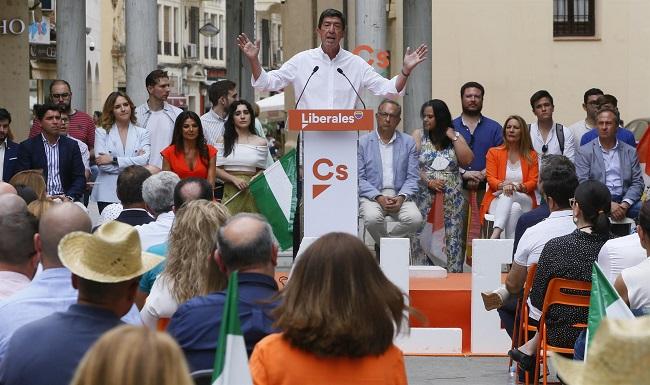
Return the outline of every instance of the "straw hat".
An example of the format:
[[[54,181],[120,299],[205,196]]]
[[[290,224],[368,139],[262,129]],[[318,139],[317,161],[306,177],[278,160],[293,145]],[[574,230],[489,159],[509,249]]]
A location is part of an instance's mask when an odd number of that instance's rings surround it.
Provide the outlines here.
[[[552,354],[552,359],[562,380],[568,385],[634,385],[650,383],[650,315],[641,318],[620,320],[614,320],[606,319],[601,323],[589,349],[586,362],[571,360],[556,354]]]
[[[93,235],[85,232],[73,232],[65,236],[60,242],[58,246],[59,257],[63,265],[76,275],[89,280],[106,283],[114,283],[126,281],[147,272],[161,262],[162,258],[154,254],[142,252],[139,235],[135,228],[127,224],[115,220],[100,226]]]

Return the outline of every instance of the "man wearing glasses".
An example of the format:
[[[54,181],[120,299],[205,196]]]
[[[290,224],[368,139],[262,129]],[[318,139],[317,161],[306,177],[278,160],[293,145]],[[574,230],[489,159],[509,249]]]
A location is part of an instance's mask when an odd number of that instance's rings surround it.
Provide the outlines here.
[[[580,120],[568,127],[572,132],[576,143],[580,143],[582,136],[596,127],[596,117],[598,109],[598,97],[604,95],[603,91],[597,88],[591,88],[584,93],[583,102],[582,107],[586,113],[585,119]]]
[[[564,155],[573,162],[575,159],[575,152],[576,148],[575,143],[574,136],[571,130],[567,129],[562,125],[553,121],[553,116],[554,108],[553,99],[549,92],[545,90],[536,91],[531,97],[530,102],[533,112],[538,120],[530,125],[530,133],[533,147],[540,157],[551,154],[558,155]]]
[[[95,125],[91,116],[82,111],[76,110],[71,107],[72,95],[71,89],[68,82],[61,79],[56,79],[50,85],[50,101],[54,104],[58,105],[67,115],[69,119],[68,125],[69,129],[69,136],[77,139],[86,144],[90,154],[90,159],[94,158]],[[42,130],[39,119],[35,118],[28,137],[32,138],[40,134]]]
[[[358,156],[358,172],[360,203],[360,214],[368,231],[375,241],[375,250],[378,256],[380,239],[384,237],[407,237],[418,229],[422,221],[422,216],[415,203],[410,199],[417,191],[419,174],[417,153],[414,141],[411,136],[395,131],[401,119],[401,107],[396,101],[385,99],[379,106],[376,114],[377,130],[369,133],[359,139]],[[398,223],[389,233],[385,227],[385,215],[393,217]]]

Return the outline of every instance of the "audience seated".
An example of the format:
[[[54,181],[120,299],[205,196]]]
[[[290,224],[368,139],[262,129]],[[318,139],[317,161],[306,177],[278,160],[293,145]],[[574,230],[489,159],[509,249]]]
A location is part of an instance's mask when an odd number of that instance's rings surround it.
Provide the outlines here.
[[[644,314],[650,314],[650,258],[650,254],[648,250],[650,250],[650,201],[646,201],[643,205],[639,217],[639,224],[637,227],[639,243],[646,253],[646,258],[636,265],[623,269],[616,279],[614,285],[615,288],[621,297],[628,305],[631,309],[636,310]]]
[[[615,110],[604,108],[599,111],[597,116],[598,140],[594,140],[579,148],[576,158],[576,170],[580,182],[587,180],[595,180],[599,181],[607,186],[612,196],[611,209],[611,217],[615,220],[621,220],[626,217],[637,218],[640,208],[640,199],[644,189],[644,183],[638,158],[634,147],[622,142],[616,138],[616,130],[619,121]]]
[[[26,288],[0,303],[0,362],[6,353],[7,343],[15,331],[23,325],[42,318],[56,312],[64,311],[77,301],[78,293],[70,281],[71,273],[62,263],[59,257],[58,245],[60,240],[69,233],[77,231],[90,232],[91,228],[91,221],[87,214],[78,205],[70,203],[59,203],[43,214],[39,222],[39,233],[34,236],[34,247],[39,256],[43,269]],[[138,310],[133,308],[122,320],[132,324],[141,324]],[[3,370],[0,364],[0,372]]]
[[[617,118],[619,122],[615,130],[617,139],[622,142],[626,143],[633,147],[636,147],[636,140],[634,134],[630,131],[622,127],[620,121],[620,114],[617,105],[617,99],[612,95],[600,95],[596,102],[597,106],[595,110],[599,111],[604,108],[611,109],[615,111]],[[584,134],[580,142],[580,146],[587,144],[595,139],[599,136],[597,127],[595,127],[588,132]]]
[[[0,210],[0,253],[0,301],[11,296],[26,287],[31,281],[35,274],[39,259],[34,247],[33,240],[34,235],[37,231],[38,225],[36,218],[25,210],[10,214],[5,214]]]
[[[165,333],[153,331],[146,328],[124,325],[110,330],[100,337],[85,355],[78,366],[70,385],[194,385],[189,373],[186,362],[179,347],[174,340]]]
[[[169,238],[168,254],[163,272],[157,277],[141,311],[141,317],[144,324],[150,328],[155,329],[160,318],[171,318],[179,305],[194,297],[200,296],[225,289],[227,285],[227,277],[210,258],[215,250],[214,235],[230,216],[227,209],[220,203],[200,199],[188,202],[175,211],[176,217]]]
[[[3,195],[8,193],[11,194],[17,194],[17,192],[15,188],[11,184],[4,182],[0,181],[0,195]]]
[[[582,140],[583,135],[594,129],[596,125],[596,117],[599,106],[598,101],[599,97],[603,95],[603,91],[597,88],[591,88],[584,93],[582,107],[586,113],[586,117],[576,122],[569,127],[573,134],[576,144],[582,145],[581,138]]]
[[[529,129],[533,148],[540,157],[552,154],[559,155],[564,155],[572,161],[574,161],[578,145],[571,130],[559,123],[554,121],[553,115],[554,111],[554,102],[553,98],[549,92],[545,90],[540,90],[531,95],[530,102],[533,114],[537,117],[537,121],[531,124]]]
[[[574,166],[567,157],[556,155],[545,163],[540,175],[542,194],[550,210],[550,215],[544,220],[526,230],[521,238],[516,250],[512,266],[507,276],[505,285],[498,289],[488,293],[482,293],[484,304],[488,311],[499,307],[499,314],[507,332],[512,336],[515,310],[514,306],[501,307],[511,295],[519,295],[522,291],[526,280],[528,268],[533,264],[537,264],[540,254],[549,240],[558,236],[569,234],[576,229],[568,200],[573,197],[575,189],[578,185]]]
[[[152,216],[146,211],[145,204],[142,193],[143,182],[152,175],[144,166],[133,165],[125,168],[121,171],[117,179],[117,185],[116,190],[117,196],[123,208],[120,214],[115,220],[134,226],[147,224],[154,220]]]
[[[215,254],[216,264],[228,274],[233,271],[238,270],[239,292],[238,311],[247,351],[249,355],[260,339],[277,330],[272,326],[273,322],[269,312],[277,305],[270,300],[279,292],[274,278],[277,261],[278,247],[274,239],[270,225],[259,215],[247,213],[241,213],[234,216],[217,231],[217,250]],[[183,350],[192,371],[213,368],[220,327],[226,299],[226,291],[216,291],[209,294],[191,299],[179,306],[168,327],[168,332],[179,344]],[[325,277],[321,277],[317,282],[328,282]]]
[[[27,212],[27,206],[22,198],[20,198],[17,194],[13,193],[8,193],[0,195],[0,215],[8,215],[14,213]]]
[[[61,202],[53,200],[49,198],[45,198],[43,199],[35,200],[27,205],[27,210],[39,220],[47,211],[55,205],[60,204]]]
[[[281,333],[269,335],[257,344],[250,359],[250,368],[253,381],[256,385],[277,384],[407,384],[403,354],[393,343],[394,337],[408,321],[405,317],[405,294],[387,279],[367,248],[357,237],[342,233],[329,233],[319,238],[298,258],[290,280],[280,295],[280,304],[273,314]]]
[[[55,313],[21,327],[13,335],[9,341],[0,373],[0,383],[7,385],[34,385],[39,384],[68,385],[83,355],[102,334],[112,328],[121,324],[120,318],[127,314],[132,307],[140,275],[157,264],[162,258],[151,254],[141,252],[137,231],[133,227],[113,220],[101,226],[93,235],[80,231],[68,234],[59,242],[60,262],[72,272],[72,285],[79,292],[77,302],[64,311]],[[38,348],[34,347],[33,341],[38,341]]]
[[[547,242],[540,256],[529,299],[529,317],[534,321],[539,321],[548,285],[553,278],[561,278],[591,282],[593,264],[596,260],[600,249],[610,237],[610,223],[608,218],[611,199],[609,191],[605,185],[597,181],[585,181],[575,189],[575,198],[571,199],[572,212],[578,228],[569,234],[552,239]],[[588,309],[563,305],[553,305],[548,310],[546,317],[546,339],[551,346],[573,348],[581,330],[572,326],[580,323],[587,324]],[[535,370],[535,352],[539,343],[539,332],[524,345],[509,351],[511,358],[519,363],[521,369],[529,371]]]
[[[358,173],[360,204],[359,213],[365,224],[366,229],[372,237],[378,250],[381,238],[386,237],[410,237],[422,224],[422,216],[416,205],[411,199],[417,193],[419,176],[418,165],[418,156],[413,139],[410,136],[395,130],[401,119],[401,107],[397,102],[386,99],[379,104],[376,115],[377,129],[359,138],[358,157]],[[387,231],[385,221],[387,214],[398,222],[391,231]]]
[[[504,238],[513,238],[516,224],[521,214],[529,211],[537,205],[535,194],[539,172],[537,154],[532,148],[528,126],[522,117],[512,115],[508,117],[503,126],[504,145],[488,150],[486,167],[488,186],[488,190],[481,204],[481,222],[483,223],[485,213],[494,214],[494,228],[491,239],[499,239],[503,233]]]
[[[167,241],[174,219],[173,205],[174,191],[175,186],[180,180],[177,175],[169,171],[163,171],[149,177],[143,182],[142,193],[147,210],[155,217],[155,221],[141,225],[135,226],[140,238],[142,250],[146,250],[151,246],[163,243]]]

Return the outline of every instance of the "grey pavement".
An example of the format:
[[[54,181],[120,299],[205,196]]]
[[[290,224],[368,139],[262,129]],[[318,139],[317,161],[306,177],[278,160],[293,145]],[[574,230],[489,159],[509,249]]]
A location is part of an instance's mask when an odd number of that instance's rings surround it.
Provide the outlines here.
[[[508,362],[508,357],[441,357],[419,356],[406,356],[405,361],[409,385],[453,385],[457,384],[472,385],[501,385],[514,384],[513,379],[509,375],[507,366]]]

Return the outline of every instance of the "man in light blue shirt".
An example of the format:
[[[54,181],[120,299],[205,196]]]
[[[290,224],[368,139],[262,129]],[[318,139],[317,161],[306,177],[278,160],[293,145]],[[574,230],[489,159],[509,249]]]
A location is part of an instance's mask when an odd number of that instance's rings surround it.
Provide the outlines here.
[[[35,247],[40,256],[43,269],[24,290],[0,302],[0,363],[4,358],[9,340],[16,330],[26,324],[47,316],[53,313],[67,310],[69,306],[77,302],[78,291],[71,286],[71,272],[61,264],[58,254],[58,242],[66,235],[74,231],[82,231],[90,233],[92,224],[89,216],[78,205],[71,203],[62,203],[54,206],[44,213],[39,222],[39,232],[35,237]],[[135,308],[123,319],[129,323],[140,324],[139,315]]]

